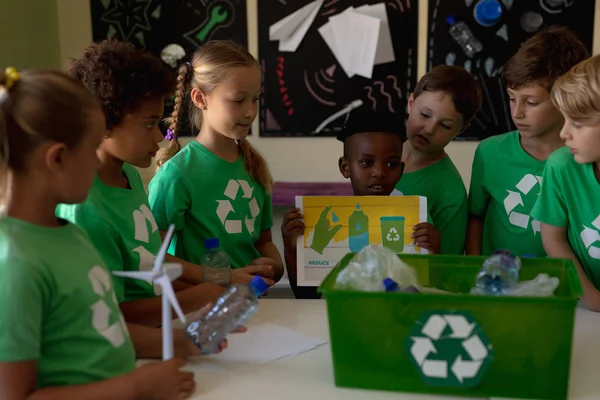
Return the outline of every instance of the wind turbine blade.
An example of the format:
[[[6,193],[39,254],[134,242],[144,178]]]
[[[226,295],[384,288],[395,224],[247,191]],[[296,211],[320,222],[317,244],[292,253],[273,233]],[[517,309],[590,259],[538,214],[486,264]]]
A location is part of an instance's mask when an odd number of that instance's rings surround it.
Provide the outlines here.
[[[187,321],[183,312],[180,306],[176,296],[171,282],[169,278],[166,274],[164,274],[154,281],[154,282],[162,286],[162,296],[166,297],[166,298],[171,305],[175,311],[181,322],[185,325]]]
[[[113,271],[113,275],[121,277],[129,278],[147,281],[152,281],[153,277],[152,273],[149,271]]]
[[[169,227],[164,239],[156,256],[154,263],[152,272],[156,275],[160,269],[164,260],[174,232],[175,226],[173,223]]]
[[[171,281],[173,281],[181,276],[183,271],[182,270],[182,265],[178,263],[164,263],[163,265],[163,269]]]

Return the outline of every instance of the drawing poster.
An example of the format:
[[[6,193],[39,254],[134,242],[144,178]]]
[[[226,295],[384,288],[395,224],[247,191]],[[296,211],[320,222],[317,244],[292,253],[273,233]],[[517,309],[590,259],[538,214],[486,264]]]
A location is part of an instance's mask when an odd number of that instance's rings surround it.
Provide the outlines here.
[[[377,243],[384,245],[399,254],[427,254],[427,250],[413,245],[411,234],[415,225],[427,221],[427,198],[418,196],[296,196],[296,205],[304,215],[305,231],[304,235],[298,238],[297,249],[297,278],[299,286],[318,286],[327,275],[347,253],[360,251],[365,245]]]

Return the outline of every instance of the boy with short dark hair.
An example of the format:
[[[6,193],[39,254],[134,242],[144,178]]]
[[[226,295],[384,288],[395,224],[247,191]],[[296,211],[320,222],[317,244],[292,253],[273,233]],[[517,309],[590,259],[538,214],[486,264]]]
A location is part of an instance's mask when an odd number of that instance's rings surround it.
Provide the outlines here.
[[[428,212],[441,237],[441,254],[464,254],[467,223],[467,195],[464,183],[457,169],[444,148],[458,135],[468,128],[472,119],[481,107],[481,90],[479,84],[465,69],[455,66],[440,65],[427,72],[418,82],[414,92],[410,96],[408,102],[407,140],[404,144],[403,160],[405,165],[403,178],[395,187],[405,195],[417,195],[427,197]]]
[[[355,196],[388,196],[392,194],[403,195],[394,189],[403,174],[404,165],[402,161],[403,144],[405,140],[404,120],[396,115],[388,113],[375,113],[361,110],[357,110],[350,114],[344,128],[337,137],[344,145],[343,154],[338,163],[341,174],[351,182]],[[296,298],[320,298],[314,287],[298,287],[296,282],[297,272],[296,245],[298,236],[304,234],[303,215],[299,214],[299,209],[295,208],[287,211],[282,224],[282,234],[284,241],[284,253],[288,275],[292,289]],[[431,254],[439,253],[440,239],[437,230],[428,222],[417,225],[413,234],[415,245],[429,250]]]
[[[548,256],[557,258],[572,259],[575,264],[583,290],[582,300],[587,308],[594,311],[600,311],[600,138],[600,56],[595,56],[580,63],[556,81],[551,91],[552,101],[564,116],[565,122],[560,134],[565,141],[566,146],[555,151],[548,159],[543,174],[543,184],[539,197],[532,211],[532,216],[540,221],[542,241]]]
[[[481,142],[475,153],[469,196],[469,218],[466,251],[469,255],[488,255],[497,249],[508,249],[519,255],[545,256],[540,230],[540,222],[530,216],[540,190],[543,169],[550,154],[565,145],[560,133],[565,119],[552,103],[550,92],[555,81],[575,65],[589,56],[588,50],[568,28],[552,27],[539,32],[524,43],[506,65],[503,74],[507,87],[512,118],[518,130],[489,138]]]

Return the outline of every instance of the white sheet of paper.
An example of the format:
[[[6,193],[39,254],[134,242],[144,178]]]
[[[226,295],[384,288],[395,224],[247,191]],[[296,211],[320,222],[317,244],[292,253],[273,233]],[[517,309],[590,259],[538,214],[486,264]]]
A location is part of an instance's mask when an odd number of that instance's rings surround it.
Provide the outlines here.
[[[355,9],[356,12],[374,17],[379,18],[381,22],[374,65],[378,65],[396,61],[395,57],[388,18],[385,3],[379,3],[374,5],[364,5]]]
[[[318,30],[319,32],[330,49],[336,58],[338,62],[348,77],[351,77],[355,75],[353,71],[351,70],[349,65],[342,60],[342,55],[336,46],[336,42],[334,34],[333,28],[330,22],[328,22],[322,26]]]
[[[261,323],[261,324],[249,326],[247,332],[242,334],[232,334],[228,336],[228,346],[227,350],[218,355],[210,356],[215,358],[219,363],[231,368],[236,368],[261,365],[282,358],[297,355],[313,349],[320,345],[327,343],[329,341],[301,334],[293,330],[271,323]]]
[[[352,54],[353,44],[351,38],[351,32],[348,28],[348,15],[354,11],[354,7],[349,7],[342,12],[336,15],[330,17],[328,22],[333,38],[333,46],[335,49],[334,54],[345,73],[350,77],[355,76],[355,71],[352,58]]]
[[[269,34],[270,40],[279,40],[279,51],[294,52],[299,46],[319,11],[322,5],[324,0],[315,0],[269,27]]]
[[[343,40],[347,43],[346,46],[349,50],[349,58],[352,69],[356,74],[367,78],[371,78],[374,65],[375,57],[381,22],[379,18],[373,17],[356,12],[349,12],[346,17],[347,26],[345,31],[341,31],[335,30],[334,33],[336,37],[336,45],[339,41],[338,37],[342,35],[348,35]]]

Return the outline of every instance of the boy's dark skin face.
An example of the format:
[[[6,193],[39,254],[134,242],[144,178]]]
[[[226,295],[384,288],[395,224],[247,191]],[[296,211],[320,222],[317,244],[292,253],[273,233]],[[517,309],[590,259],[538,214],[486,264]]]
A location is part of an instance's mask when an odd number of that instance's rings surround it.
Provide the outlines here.
[[[399,134],[380,132],[355,133],[344,141],[344,156],[339,159],[339,168],[341,173],[345,178],[350,179],[353,187],[354,195],[361,196],[388,196],[394,189],[403,174],[404,164],[402,160],[403,139]]]

